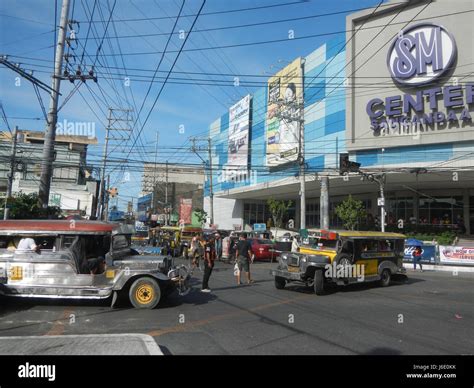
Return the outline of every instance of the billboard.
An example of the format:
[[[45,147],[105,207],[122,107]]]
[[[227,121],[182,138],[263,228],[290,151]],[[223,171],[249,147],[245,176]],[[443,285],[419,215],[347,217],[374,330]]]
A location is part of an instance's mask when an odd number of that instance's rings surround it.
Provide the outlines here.
[[[180,207],[179,211],[180,223],[185,224],[191,224],[192,222],[192,199],[188,199],[182,198],[180,200]]]
[[[436,261],[436,246],[432,245],[423,245],[421,246],[422,250],[422,254],[421,259],[417,262],[426,263],[435,263]],[[415,248],[415,246],[405,246],[404,253],[404,261],[413,262],[413,257],[412,255]]]
[[[250,119],[250,102],[251,96],[247,95],[229,109],[229,122],[228,145],[228,166],[238,168],[244,167],[246,168],[248,164],[248,151]]]
[[[302,63],[301,58],[298,58],[291,63],[268,80],[268,107],[266,123],[266,165],[270,167],[278,166],[290,162],[294,162],[298,159],[300,134],[300,125],[298,120],[300,113],[297,104],[301,99],[303,94],[303,88]],[[288,118],[282,119],[279,118],[280,115]],[[294,119],[288,120],[289,117]]]
[[[387,4],[386,12],[374,14],[372,9],[348,16],[346,22],[350,29],[359,31],[356,35],[347,34],[346,56],[347,74],[351,74],[350,87],[346,87],[346,145],[348,151],[375,149],[379,150],[386,147],[417,146],[468,141],[472,140],[473,120],[474,75],[466,74],[462,80],[459,74],[463,72],[459,66],[474,61],[474,52],[471,39],[465,39],[472,36],[472,2],[434,1],[423,13],[425,22],[407,23],[402,26],[390,22],[394,12],[400,11],[400,17],[409,20],[413,15],[412,10],[397,4]],[[354,56],[357,48],[369,42],[380,49],[369,56],[360,55]],[[365,22],[386,26],[383,32],[376,37],[370,29],[360,28]],[[384,78],[384,87],[374,88],[366,93],[358,93],[369,85],[374,85]],[[458,13],[455,18],[450,16],[454,2]],[[382,164],[380,158],[370,163]],[[410,156],[402,160],[409,162]]]
[[[474,247],[450,246],[443,246],[439,245],[440,259],[441,264],[457,264],[474,265]]]
[[[137,216],[139,220],[143,222],[147,221],[147,212],[151,206],[152,198],[152,194],[149,194],[138,198],[137,205]]]

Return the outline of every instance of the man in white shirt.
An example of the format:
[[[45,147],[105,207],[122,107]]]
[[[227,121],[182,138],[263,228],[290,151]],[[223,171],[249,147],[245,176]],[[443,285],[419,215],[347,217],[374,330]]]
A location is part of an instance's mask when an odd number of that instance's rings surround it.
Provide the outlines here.
[[[36,244],[34,239],[32,238],[22,238],[20,241],[16,250],[16,252],[21,252],[36,251],[38,250],[38,246]]]

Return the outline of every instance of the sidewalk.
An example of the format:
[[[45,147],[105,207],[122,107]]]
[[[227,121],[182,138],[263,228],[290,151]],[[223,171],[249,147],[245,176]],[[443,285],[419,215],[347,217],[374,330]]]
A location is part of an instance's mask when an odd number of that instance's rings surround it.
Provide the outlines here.
[[[0,337],[0,355],[163,355],[163,353],[152,337],[144,334],[92,334],[88,335],[69,335],[47,336],[20,336]]]
[[[474,273],[474,267],[469,266],[451,265],[444,265],[442,264],[438,265],[428,264],[422,263],[423,269],[424,270],[439,271],[465,273]],[[408,262],[403,262],[403,266],[408,269],[413,269],[413,264]]]

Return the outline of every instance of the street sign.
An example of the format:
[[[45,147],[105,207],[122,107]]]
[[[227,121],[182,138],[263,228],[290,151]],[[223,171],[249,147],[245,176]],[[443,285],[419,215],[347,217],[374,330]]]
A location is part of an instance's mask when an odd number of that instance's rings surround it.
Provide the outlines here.
[[[266,224],[264,223],[257,223],[253,225],[253,227],[254,231],[266,231]]]
[[[377,200],[378,206],[385,206],[385,198],[378,198],[378,202]]]

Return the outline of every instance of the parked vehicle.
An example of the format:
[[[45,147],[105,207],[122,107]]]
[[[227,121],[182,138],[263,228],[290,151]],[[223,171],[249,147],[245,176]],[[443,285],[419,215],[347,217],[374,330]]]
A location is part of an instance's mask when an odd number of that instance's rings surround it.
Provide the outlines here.
[[[257,238],[253,238],[249,241],[251,241],[252,252],[255,260],[268,260],[272,262],[278,255],[275,249],[275,244],[272,240],[266,239]]]
[[[135,229],[129,225],[90,221],[40,220],[9,220],[0,222],[0,295],[16,297],[67,298],[78,299],[104,299],[112,296],[112,307],[120,294],[128,298],[135,308],[154,308],[161,299],[176,289],[183,295],[189,291],[189,275],[185,266],[175,267],[170,256],[151,256],[137,255],[137,251],[130,248],[131,236]]]
[[[298,253],[285,252],[280,255],[278,268],[270,272],[275,278],[275,287],[282,290],[288,282],[301,282],[314,288],[316,295],[323,295],[329,283],[340,285],[358,282],[378,281],[381,286],[389,286],[393,276],[406,274],[403,266],[404,244],[405,235],[394,233],[351,231],[339,231],[313,230],[306,244],[302,245]]]

